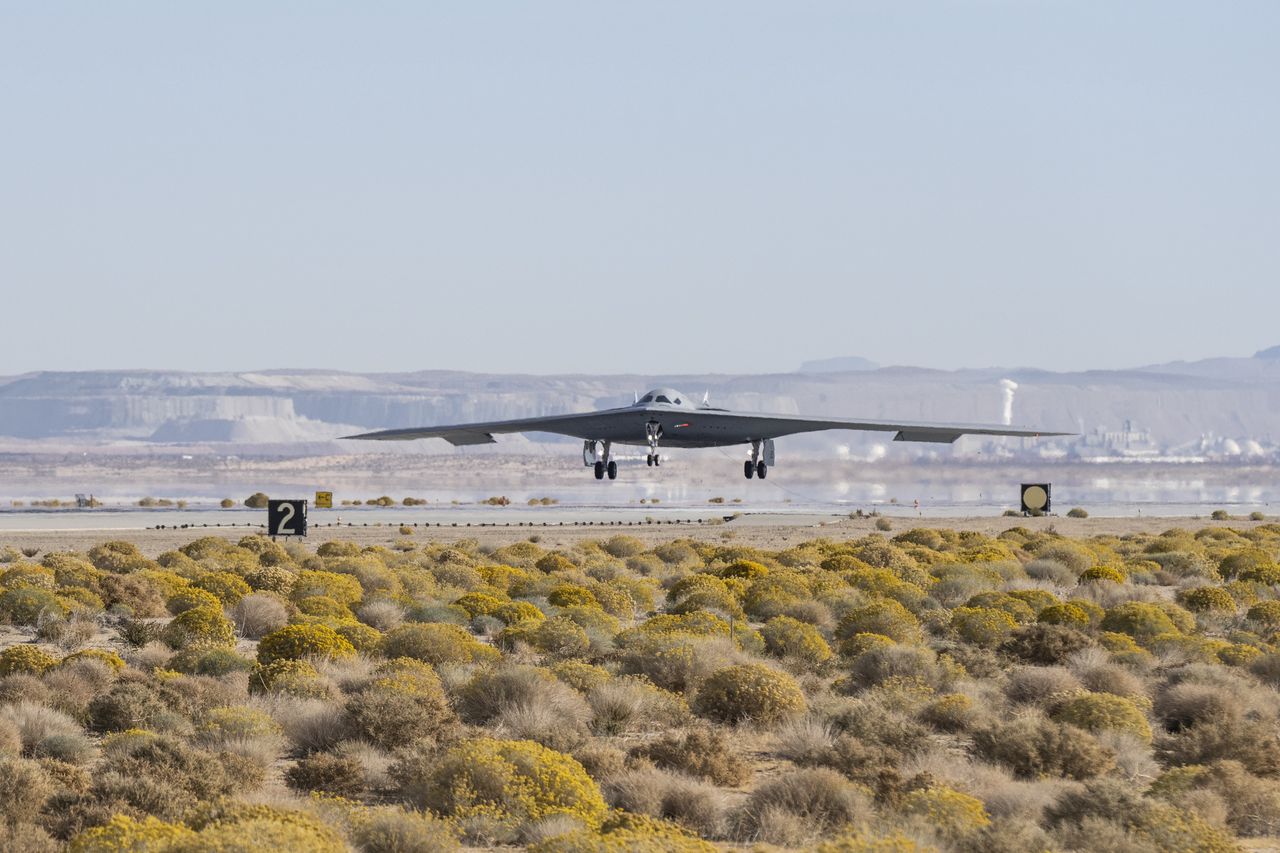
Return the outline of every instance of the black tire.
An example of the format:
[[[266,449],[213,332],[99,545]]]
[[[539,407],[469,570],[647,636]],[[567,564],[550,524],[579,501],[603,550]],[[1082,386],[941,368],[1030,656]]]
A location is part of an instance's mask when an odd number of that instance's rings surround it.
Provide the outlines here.
[[[605,464],[601,461],[594,462],[594,475],[597,480],[603,480],[605,473]]]
[[[764,461],[759,461],[757,464],[757,474],[758,478],[762,480],[766,478],[767,471],[767,467]]]
[[[656,454],[653,457],[653,463],[654,467],[660,467],[660,456]]]
[[[755,465],[748,459],[744,464],[744,474],[747,479],[751,479],[754,475],[755,471]]]
[[[654,467],[654,458],[652,454],[648,454],[646,458],[648,467]]]
[[[607,463],[607,475],[610,480],[615,480],[617,477],[617,462],[612,460]]]

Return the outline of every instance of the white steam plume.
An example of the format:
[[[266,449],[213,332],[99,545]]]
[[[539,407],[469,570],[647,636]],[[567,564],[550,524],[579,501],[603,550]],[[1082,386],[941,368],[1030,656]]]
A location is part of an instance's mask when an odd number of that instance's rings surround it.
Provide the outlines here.
[[[1013,405],[1015,392],[1018,387],[1018,383],[1006,378],[1001,380],[999,384],[1002,391],[1003,403],[1003,407],[1002,416],[1004,425],[1008,426],[1012,424]]]

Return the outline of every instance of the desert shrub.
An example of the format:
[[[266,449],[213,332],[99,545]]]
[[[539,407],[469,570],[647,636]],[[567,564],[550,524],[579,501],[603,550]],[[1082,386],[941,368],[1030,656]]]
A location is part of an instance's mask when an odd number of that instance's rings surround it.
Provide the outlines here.
[[[500,646],[509,650],[518,642],[527,643],[536,649],[559,659],[579,657],[587,653],[590,647],[590,641],[585,630],[567,616],[557,616],[543,620],[529,620],[510,626],[502,631],[497,639]]]
[[[134,543],[118,540],[113,540],[93,546],[86,555],[97,569],[115,573],[127,573],[147,566],[147,561]]]
[[[459,626],[443,623],[411,623],[400,626],[386,633],[383,643],[383,652],[388,658],[409,657],[435,665],[447,663],[468,663],[490,661],[499,658],[498,651],[481,643]]]
[[[1005,695],[1014,703],[1033,703],[1045,705],[1078,691],[1082,688],[1081,682],[1071,671],[1059,666],[1030,666],[1019,668],[1011,673],[1005,687]]]
[[[1220,587],[1208,586],[1201,586],[1181,591],[1177,597],[1180,604],[1192,612],[1203,613],[1213,612],[1234,613],[1237,606],[1235,600],[1227,590]]]
[[[1075,571],[1068,565],[1054,559],[1038,558],[1028,563],[1024,568],[1027,575],[1033,579],[1050,582],[1060,587],[1067,587],[1075,584],[1079,573]]]
[[[248,762],[225,753],[218,755],[186,745],[177,738],[164,735],[148,735],[123,740],[105,747],[105,759],[96,771],[92,786],[93,794],[104,802],[117,801],[129,807],[120,810],[148,813],[164,819],[180,818],[192,812],[199,803],[224,797],[235,791],[251,793],[261,781],[261,771]]]
[[[491,615],[508,625],[512,625],[526,621],[539,621],[545,618],[545,614],[535,605],[526,601],[509,601],[501,604]]]
[[[191,675],[221,676],[236,672],[248,672],[253,669],[254,662],[230,649],[196,646],[184,649],[171,657],[166,665],[168,669]]]
[[[610,672],[602,667],[577,660],[566,660],[558,662],[551,667],[552,673],[560,680],[582,693],[586,693],[609,681],[612,676]]]
[[[1119,567],[1108,565],[1097,565],[1089,568],[1081,573],[1078,580],[1082,584],[1101,582],[1109,582],[1119,584],[1124,583],[1126,579],[1125,573]]]
[[[615,535],[601,544],[601,549],[613,557],[626,558],[645,552],[644,543],[636,537],[624,535]]]
[[[157,617],[165,613],[164,598],[154,584],[143,577],[135,575],[105,575],[100,580],[98,585],[105,604],[112,612],[123,613],[139,618]]]
[[[406,799],[419,808],[429,809],[466,825],[467,821],[483,819],[493,827],[496,838],[511,838],[525,825],[561,814],[574,818],[593,828],[599,828],[608,811],[599,788],[575,759],[532,742],[476,738],[462,742],[441,756],[407,755],[390,770]]]
[[[699,727],[682,732],[671,732],[632,750],[631,755],[648,759],[661,768],[677,771],[727,787],[735,787],[743,784],[750,778],[751,768],[730,745],[724,731],[708,727]]]
[[[13,645],[0,652],[0,677],[20,673],[38,675],[55,666],[59,662],[56,658],[34,645],[28,644]]]
[[[504,599],[486,593],[472,592],[464,595],[453,601],[453,605],[461,607],[472,617],[491,614],[506,603]]]
[[[175,649],[183,649],[190,646],[233,648],[235,644],[234,628],[230,621],[224,616],[220,607],[197,607],[183,612],[172,620],[164,630],[162,637],[165,643]]]
[[[296,624],[284,627],[264,636],[258,644],[257,659],[261,664],[269,664],[279,660],[293,660],[310,657],[322,658],[345,657],[355,654],[355,648],[331,627],[323,624]]]
[[[0,757],[0,820],[11,826],[31,822],[54,792],[54,783],[38,763],[21,758]]]
[[[547,599],[550,604],[560,607],[576,606],[599,607],[599,603],[592,591],[585,587],[572,584],[563,584],[552,589],[548,594]]]
[[[585,724],[591,712],[584,698],[545,669],[520,665],[506,664],[477,674],[456,692],[456,706],[461,717],[466,721],[478,724],[490,723],[520,709],[546,709],[553,722],[565,730],[561,736],[577,731],[573,739],[580,740],[585,736]]]
[[[1150,726],[1145,717],[1131,699],[1110,694],[1081,691],[1060,702],[1051,712],[1053,719],[1093,732],[1112,730],[1129,733],[1149,743],[1152,737]]]
[[[1280,600],[1273,599],[1260,602],[1250,607],[1246,615],[1249,620],[1263,626],[1269,630],[1280,628]]]
[[[965,603],[965,608],[986,608],[1004,611],[1018,623],[1022,624],[1032,621],[1035,617],[1036,609],[1021,597],[1006,592],[988,591],[973,595]],[[1052,603],[1053,598],[1046,593],[1050,600],[1046,603]]]
[[[283,602],[271,593],[255,592],[244,596],[233,606],[232,617],[236,630],[242,635],[251,639],[260,639],[266,635],[285,626],[288,621],[288,612]]]
[[[363,655],[375,655],[380,652],[383,638],[383,634],[376,629],[357,621],[350,619],[342,619],[331,626],[344,639],[359,653]]]
[[[700,715],[716,721],[731,723],[749,720],[765,724],[775,723],[790,715],[802,713],[806,710],[804,695],[795,680],[788,675],[760,664],[743,664],[727,667],[712,674],[701,686],[693,702],[693,709]]]
[[[1067,511],[1067,517],[1081,519],[1088,518],[1088,513],[1084,508],[1078,507],[1074,507]]]
[[[767,652],[776,657],[793,659],[811,665],[817,665],[823,663],[832,657],[832,651],[820,632],[813,626],[788,616],[779,615],[768,621],[761,630]]]
[[[1128,783],[1112,779],[1096,779],[1079,789],[1068,788],[1046,812],[1046,820],[1062,836],[1072,831],[1085,846],[1070,845],[1076,849],[1124,849],[1136,851],[1157,850],[1193,850],[1205,853],[1226,853],[1239,849],[1223,831],[1213,827],[1194,815],[1170,805],[1144,797]]]
[[[982,712],[967,695],[960,693],[949,693],[938,697],[923,708],[920,714],[922,721],[935,728],[947,732],[960,732],[971,728],[978,720]]]
[[[1106,773],[1114,766],[1111,754],[1089,733],[1079,728],[1032,716],[1025,716],[992,726],[974,733],[974,749],[984,759],[1004,765],[1021,778],[1034,779],[1046,776],[1084,780]]]
[[[1126,634],[1140,642],[1147,641],[1159,635],[1169,633],[1178,633],[1178,628],[1167,612],[1155,604],[1134,601],[1121,604],[1107,610],[1101,624],[1102,630]]]
[[[66,616],[66,609],[54,593],[46,589],[31,587],[13,588],[0,593],[0,620],[16,625],[35,626],[44,614],[52,614],[58,617]]]
[[[351,837],[362,853],[451,853],[459,848],[454,829],[449,823],[431,815],[392,807],[380,807],[363,810],[351,822]]]
[[[209,572],[200,577],[193,582],[193,587],[207,591],[215,596],[224,607],[232,607],[252,591],[250,585],[240,577],[229,572]]]
[[[330,688],[321,678],[319,673],[311,663],[305,660],[279,659],[267,664],[258,664],[250,671],[249,682],[249,693],[257,695],[275,693],[281,693],[302,698],[323,698],[329,696]]]
[[[193,587],[187,587],[178,590],[169,597],[166,602],[166,607],[171,614],[178,615],[188,610],[200,607],[222,609],[222,603],[218,597],[209,591]]]
[[[1062,625],[1039,623],[1014,630],[1000,646],[1000,652],[1032,664],[1051,665],[1061,663],[1074,654],[1093,645],[1092,641],[1088,636],[1073,628]]]
[[[641,766],[618,774],[611,778],[605,787],[606,798],[613,805],[628,812],[643,814],[656,818],[672,821],[694,832],[706,835],[718,834],[722,820],[719,794],[714,788],[701,781],[679,774],[671,773],[652,766]]]
[[[949,682],[954,674],[940,664],[936,654],[928,648],[902,645],[881,645],[877,644],[856,657],[849,668],[849,686],[860,687],[873,686],[896,680],[936,688]]]
[[[618,735],[646,729],[664,729],[685,721],[689,716],[688,706],[680,695],[659,688],[644,678],[625,675],[602,682],[591,688],[586,697],[591,709],[590,727],[596,733],[602,735]]]
[[[1247,548],[1227,554],[1219,561],[1218,569],[1220,576],[1227,580],[1238,579],[1263,578],[1272,575],[1277,569],[1276,564],[1269,553],[1259,548]]]
[[[345,704],[345,713],[348,726],[353,734],[383,749],[393,749],[404,746],[414,741],[438,736],[454,719],[438,677],[433,680],[415,676],[411,689],[404,689],[405,678],[392,676],[348,698]]]
[[[153,686],[137,682],[121,682],[112,687],[110,691],[95,697],[90,702],[87,710],[90,726],[97,732],[118,732],[133,729],[150,729],[156,722],[170,713],[168,705]]]
[[[358,798],[366,791],[365,769],[359,759],[323,752],[307,755],[285,771],[284,778],[289,787],[302,792],[317,792],[337,797]]]
[[[958,607],[952,611],[951,626],[964,641],[976,645],[989,648],[998,645],[1018,626],[1013,616],[1003,610],[984,607]]]
[[[118,814],[102,825],[88,828],[76,835],[71,841],[69,851],[75,853],[159,853],[173,849],[179,843],[192,840],[196,834],[184,825],[163,821],[149,815],[136,819],[127,815]]]
[[[1069,602],[1050,605],[1042,609],[1037,616],[1037,621],[1047,624],[1065,626],[1080,629],[1087,629],[1091,623],[1090,615],[1079,604]]]
[[[866,818],[870,812],[870,801],[857,787],[829,768],[798,769],[757,786],[735,817],[734,835],[743,841],[760,841],[796,847],[829,833],[833,830]]]
[[[923,819],[929,827],[946,839],[955,840],[978,831],[988,826],[991,821],[981,800],[944,786],[933,786],[912,791],[903,798],[900,810],[905,814]]]
[[[626,641],[620,659],[620,666],[624,673],[644,676],[661,688],[677,692],[683,692],[694,687],[718,668],[736,663],[743,658],[733,641],[726,637],[701,635],[674,632],[669,634],[641,635],[636,639]]]
[[[851,610],[841,618],[836,630],[836,636],[841,639],[846,639],[862,633],[876,634],[888,637],[896,642],[905,643],[919,642],[923,637],[918,621],[908,610],[895,600],[889,599],[879,599]]]

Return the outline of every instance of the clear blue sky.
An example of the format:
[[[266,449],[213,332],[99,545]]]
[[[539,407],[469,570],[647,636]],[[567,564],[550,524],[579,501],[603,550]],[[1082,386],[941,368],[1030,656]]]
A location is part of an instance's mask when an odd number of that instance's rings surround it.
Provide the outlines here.
[[[803,360],[843,355],[938,367],[1028,365],[1060,369],[1114,367],[1223,354],[1244,355],[1280,341],[1280,2],[889,2],[871,3],[324,3],[3,3],[0,7],[0,373],[100,367],[239,369],[285,366],[381,370],[440,368],[498,371],[667,372],[788,370]]]

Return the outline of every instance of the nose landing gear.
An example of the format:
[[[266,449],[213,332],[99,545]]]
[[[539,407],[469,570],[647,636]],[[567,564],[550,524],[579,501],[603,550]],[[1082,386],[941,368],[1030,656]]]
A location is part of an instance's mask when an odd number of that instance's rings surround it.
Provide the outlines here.
[[[646,423],[646,434],[649,450],[646,460],[649,467],[659,467],[660,463],[660,456],[658,452],[658,442],[662,435],[663,431],[661,425],[656,421],[650,421]]]

